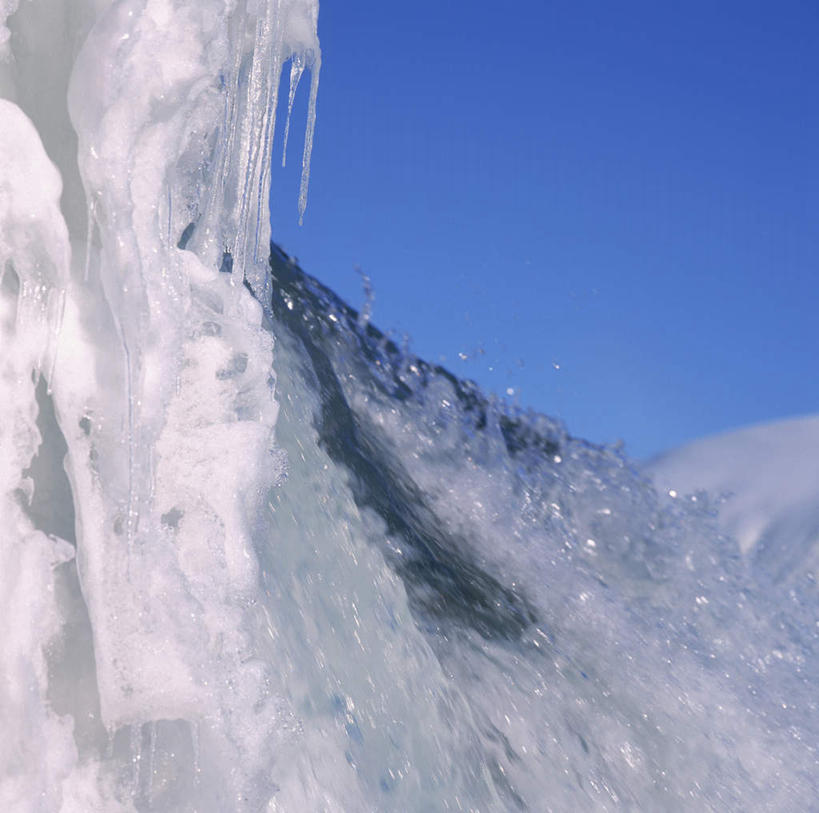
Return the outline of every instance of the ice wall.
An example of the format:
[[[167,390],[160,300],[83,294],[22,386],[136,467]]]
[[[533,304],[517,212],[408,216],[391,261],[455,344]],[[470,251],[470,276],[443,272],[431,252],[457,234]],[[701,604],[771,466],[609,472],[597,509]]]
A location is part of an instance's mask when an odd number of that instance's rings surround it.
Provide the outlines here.
[[[147,752],[155,753],[158,721],[184,720],[191,765],[203,759],[232,766],[210,791],[214,800],[265,795],[265,781],[258,778],[281,720],[271,703],[269,668],[257,662],[251,628],[258,568],[250,537],[266,488],[281,475],[273,434],[277,411],[273,393],[272,338],[261,326],[262,311],[243,283],[262,285],[269,241],[268,172],[280,74],[289,59],[294,87],[306,67],[313,72],[300,208],[304,212],[320,58],[315,0],[117,0],[30,0],[0,3],[0,152],[0,277],[2,281],[0,512],[7,521],[2,542],[3,662],[9,694],[0,699],[10,729],[21,733],[2,752],[0,799],[19,810],[42,793],[43,809],[56,810],[72,796],[82,749],[70,735],[72,715],[56,713],[43,650],[69,616],[69,601],[60,592],[71,576],[53,567],[74,557],[70,543],[34,527],[31,468],[40,443],[36,383],[56,414],[77,521],[63,535],[76,538],[75,576],[83,589],[77,624],[88,626],[93,643],[98,717],[117,749],[116,731],[131,730],[127,753],[136,755],[134,787],[147,794],[139,774],[143,736]],[[92,780],[87,810],[104,804],[103,781]],[[38,764],[39,737],[59,759]],[[64,711],[81,714],[68,697]]]
[[[0,99],[0,273],[0,387],[0,515],[3,519],[0,546],[0,615],[3,625],[3,645],[0,651],[0,705],[5,736],[0,747],[0,805],[5,809],[24,809],[32,792],[41,792],[46,803],[54,800],[54,788],[66,772],[73,744],[69,725],[49,713],[46,700],[47,682],[45,658],[41,648],[58,629],[58,615],[54,604],[53,567],[73,555],[66,541],[50,537],[35,528],[23,509],[33,487],[27,471],[41,441],[36,424],[35,376],[53,365],[62,299],[66,290],[69,252],[68,235],[58,205],[61,186],[58,173],[48,161],[35,128],[16,105]]]

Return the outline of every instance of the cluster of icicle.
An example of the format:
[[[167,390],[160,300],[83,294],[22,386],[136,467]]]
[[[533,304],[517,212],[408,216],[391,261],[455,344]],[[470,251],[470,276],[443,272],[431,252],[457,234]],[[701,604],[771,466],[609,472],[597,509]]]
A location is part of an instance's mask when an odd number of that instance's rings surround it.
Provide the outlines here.
[[[227,766],[218,778],[196,780],[219,809],[258,809],[274,792],[261,772],[286,725],[251,641],[258,565],[249,538],[266,486],[279,475],[272,435],[277,413],[272,377],[272,338],[261,326],[262,309],[244,285],[263,286],[269,246],[269,169],[280,75],[291,64],[291,97],[305,68],[313,72],[299,209],[304,211],[320,61],[314,0],[1,0],[0,5],[0,634],[0,809],[23,811],[130,809],[120,789],[131,783],[133,799],[149,799],[165,772],[198,771],[201,753]],[[37,493],[53,493],[48,521],[37,521],[32,472],[51,446],[63,443],[70,490],[60,490],[61,464],[43,469]],[[85,647],[93,650],[90,694],[75,680],[59,682]],[[158,736],[171,743],[164,752],[191,757],[149,766]],[[50,410],[59,428],[47,439],[43,421]],[[94,754],[107,740],[109,773]],[[71,586],[81,584],[81,608]]]

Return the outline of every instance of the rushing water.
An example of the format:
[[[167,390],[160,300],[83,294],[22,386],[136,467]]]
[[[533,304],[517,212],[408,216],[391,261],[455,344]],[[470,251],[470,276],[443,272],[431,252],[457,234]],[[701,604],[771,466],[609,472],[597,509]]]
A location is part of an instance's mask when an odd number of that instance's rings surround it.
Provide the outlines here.
[[[548,417],[522,412],[401,349],[326,289],[269,242],[267,178],[279,75],[289,60],[293,89],[307,69],[312,81],[300,206],[304,212],[320,59],[316,3],[305,0],[29,0],[0,2],[0,94],[0,431],[0,675],[0,804],[5,811],[310,811],[811,809],[819,795],[817,689],[817,592],[809,558],[795,558],[787,581],[749,562],[715,524],[715,502],[659,493],[620,452],[584,443]]]

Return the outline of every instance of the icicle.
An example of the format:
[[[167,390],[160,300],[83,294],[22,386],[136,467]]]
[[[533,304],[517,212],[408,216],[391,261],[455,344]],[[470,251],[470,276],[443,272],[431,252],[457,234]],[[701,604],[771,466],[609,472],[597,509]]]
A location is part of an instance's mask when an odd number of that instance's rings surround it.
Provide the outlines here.
[[[311,85],[302,165],[302,173],[300,187],[298,208],[299,212],[299,222],[302,226],[307,203],[308,188],[310,175],[310,165],[312,153],[316,116],[316,108],[321,62],[321,55],[317,53],[311,69]]]
[[[286,167],[286,158],[290,126],[295,97],[298,86],[304,70],[304,60],[302,56],[297,54],[292,58],[289,87],[288,106],[287,114],[283,138],[282,163],[282,167]]]
[[[87,205],[87,214],[85,250],[83,281],[86,285],[89,282],[93,235],[96,215],[94,200],[91,198]]]
[[[251,199],[256,199],[256,223],[253,232],[254,255],[255,246],[259,244],[262,215],[265,205],[262,187],[265,174],[264,165],[269,159],[269,146],[275,126],[276,110],[278,99],[278,88],[282,62],[282,27],[269,18],[273,9],[268,5],[266,16],[260,16],[257,22],[249,83],[248,112],[244,121],[248,154],[240,197],[240,211],[235,235],[233,241],[233,283],[238,284],[245,282]]]
[[[269,87],[267,105],[263,120],[262,137],[256,148],[257,152],[254,156],[254,172],[258,177],[256,184],[256,220],[254,232],[254,247],[253,255],[255,264],[260,261],[259,250],[262,243],[262,234],[267,224],[266,210],[269,193],[269,169],[271,157],[271,147],[276,125],[279,83],[282,69],[281,54],[281,41],[275,42],[272,63],[272,76]],[[242,235],[247,234],[247,224],[245,224]],[[263,250],[267,251],[266,244]]]

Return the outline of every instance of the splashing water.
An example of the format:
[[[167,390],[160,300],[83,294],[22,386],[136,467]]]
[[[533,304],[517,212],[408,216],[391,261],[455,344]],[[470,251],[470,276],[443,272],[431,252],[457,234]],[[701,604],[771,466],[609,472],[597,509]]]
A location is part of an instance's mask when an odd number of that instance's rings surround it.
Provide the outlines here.
[[[313,280],[269,242],[268,187],[279,78],[290,60],[287,125],[303,70],[312,71],[298,213],[304,215],[320,63],[316,3],[308,0],[6,0],[0,3],[0,240],[0,619],[0,715],[7,735],[0,746],[0,806],[27,811],[809,809],[817,797],[817,597],[811,556],[789,558],[794,571],[785,582],[748,565],[735,543],[719,534],[709,500],[660,496],[620,453],[580,442],[549,418],[521,412],[399,349],[370,323]]]

